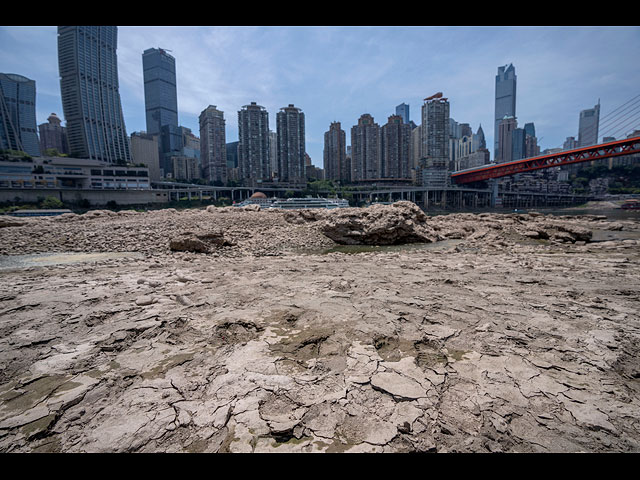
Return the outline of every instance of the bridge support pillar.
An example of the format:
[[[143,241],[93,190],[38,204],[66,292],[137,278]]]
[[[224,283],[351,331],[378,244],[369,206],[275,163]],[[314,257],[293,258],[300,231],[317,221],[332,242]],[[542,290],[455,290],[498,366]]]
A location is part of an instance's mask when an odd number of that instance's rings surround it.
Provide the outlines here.
[[[493,179],[492,181],[491,179],[491,188],[492,192],[491,197],[491,202],[490,204],[492,208],[496,207],[498,196],[498,183],[497,179]]]

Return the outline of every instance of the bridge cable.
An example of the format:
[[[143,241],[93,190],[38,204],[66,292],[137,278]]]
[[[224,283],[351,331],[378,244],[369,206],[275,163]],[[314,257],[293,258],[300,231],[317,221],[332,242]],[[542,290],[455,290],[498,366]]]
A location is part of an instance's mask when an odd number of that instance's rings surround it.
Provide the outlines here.
[[[628,116],[635,114],[640,108],[640,99],[631,110],[624,113],[621,111],[617,117],[611,120],[611,122],[618,122],[615,124],[605,122],[601,127],[601,131],[605,131],[608,133],[613,132],[617,133],[617,130],[613,130],[620,124],[620,121],[624,121],[630,117]],[[608,136],[613,136],[611,135],[605,135]]]
[[[618,120],[620,115],[624,110],[633,106],[640,101],[640,93],[623,104],[617,107],[613,110],[605,115],[602,119],[599,119],[597,127],[592,126],[587,128],[583,131],[583,135],[587,136],[592,133],[595,128],[598,128],[602,133],[602,129],[611,126],[606,124],[609,122]],[[563,143],[562,147],[559,145],[555,148],[560,148],[565,151],[573,148],[565,148]],[[608,133],[601,136],[613,136]],[[615,117],[612,115],[616,114]]]
[[[621,116],[620,118],[616,119],[617,123],[613,125],[609,125],[606,131],[607,134],[602,136],[617,136],[621,134],[623,135],[628,130],[624,128],[636,123],[640,117],[640,104],[635,109],[627,113],[626,116]],[[619,126],[623,123],[623,127]]]
[[[601,132],[606,128],[610,126],[608,123],[618,121],[623,112],[629,108],[633,107],[633,111],[638,107],[634,107],[634,106],[640,102],[640,95],[637,95],[622,105],[616,108],[600,119],[597,126],[593,126],[589,127],[583,131],[583,135],[588,136],[594,132],[594,130],[598,130]],[[603,136],[614,136],[607,133],[607,135],[600,135]]]

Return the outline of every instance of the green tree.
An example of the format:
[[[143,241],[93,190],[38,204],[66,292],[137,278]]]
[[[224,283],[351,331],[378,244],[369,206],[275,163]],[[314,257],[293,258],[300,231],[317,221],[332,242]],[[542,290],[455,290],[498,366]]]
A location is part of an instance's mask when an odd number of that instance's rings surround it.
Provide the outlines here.
[[[56,209],[61,208],[65,205],[57,198],[52,196],[48,196],[43,200],[41,204],[42,208],[49,209]]]

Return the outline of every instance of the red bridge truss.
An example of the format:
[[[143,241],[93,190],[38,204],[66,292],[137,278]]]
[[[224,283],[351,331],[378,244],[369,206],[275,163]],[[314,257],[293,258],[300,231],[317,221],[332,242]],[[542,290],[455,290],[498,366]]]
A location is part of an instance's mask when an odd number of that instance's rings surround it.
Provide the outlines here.
[[[632,154],[640,152],[640,137],[635,137],[565,151],[509,162],[455,172],[451,174],[451,178],[458,184],[462,184],[486,180],[540,169],[608,158]]]

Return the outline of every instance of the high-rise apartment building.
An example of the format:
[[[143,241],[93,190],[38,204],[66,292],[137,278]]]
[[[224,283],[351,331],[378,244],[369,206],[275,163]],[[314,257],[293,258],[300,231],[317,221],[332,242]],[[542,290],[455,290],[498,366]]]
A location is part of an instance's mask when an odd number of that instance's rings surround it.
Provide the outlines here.
[[[411,128],[409,124],[403,122],[403,118],[399,115],[393,115],[388,117],[388,122],[381,129],[381,150],[380,175],[382,178],[401,179],[409,179],[411,175],[410,170],[411,132]]]
[[[409,124],[410,120],[409,105],[404,103],[400,104],[401,105],[396,106],[396,110],[395,114],[398,115],[402,118],[402,122],[406,124]]]
[[[40,151],[42,155],[46,155],[45,152],[50,149],[54,149],[63,154],[69,154],[68,149],[66,135],[66,129],[61,124],[61,119],[54,113],[52,113],[47,119],[48,123],[45,123],[38,125],[40,140]]]
[[[332,122],[328,130],[324,135],[324,141],[323,162],[326,180],[345,182],[349,181],[350,176],[347,168],[346,155],[346,136],[345,132],[341,127],[341,122]]]
[[[176,75],[175,59],[166,50],[159,48],[151,48],[144,51],[142,56],[146,122],[147,134],[159,134],[162,126],[169,125],[178,126]]]
[[[498,151],[494,161],[497,163],[503,163],[513,160],[513,132],[517,127],[517,121],[515,117],[506,115],[498,124]]]
[[[412,144],[411,153],[411,168],[415,170],[419,165],[419,163],[422,157],[422,125],[414,127],[411,133],[411,146]]]
[[[270,177],[274,178],[278,177],[278,168],[277,145],[277,132],[270,130],[269,133],[269,138],[270,172]]]
[[[0,73],[0,148],[22,151],[31,156],[40,156],[40,149],[36,126],[35,102],[36,98],[36,90],[35,81],[21,75]]]
[[[358,121],[358,124],[352,127],[351,132],[351,181],[371,180],[380,178],[380,128],[373,118],[370,114],[362,114]]]
[[[203,177],[211,183],[219,184],[223,185],[227,183],[227,166],[226,143],[225,126],[224,113],[216,108],[214,105],[209,105],[206,109],[202,111],[199,117],[200,135],[200,159],[202,167]]]
[[[422,185],[437,188],[445,188],[449,183],[448,171],[450,158],[450,105],[447,98],[443,97],[441,92],[440,92],[425,99],[422,107],[421,158],[419,166],[420,172],[417,179]]]
[[[305,142],[305,117],[303,112],[292,104],[280,109],[276,116],[277,149],[278,167],[278,177],[281,182],[286,182],[303,184],[306,183],[305,166],[305,155],[306,151]]]
[[[444,159],[448,161],[449,155],[450,121],[449,113],[450,111],[450,105],[447,99],[440,96],[427,97],[422,107],[422,154],[424,158]]]
[[[495,80],[495,113],[494,117],[495,121],[494,136],[494,158],[498,157],[499,124],[505,116],[516,117],[516,95],[517,77],[515,71],[515,67],[511,64],[499,67]]]
[[[540,154],[540,148],[537,143],[537,138],[534,136],[526,135],[525,144],[525,158],[529,158],[541,155]]]
[[[239,145],[238,145],[239,179],[249,185],[254,185],[270,179],[269,130],[269,119],[267,110],[254,102],[244,106],[238,113]]]
[[[600,104],[599,100],[597,105],[590,109],[586,109],[580,112],[578,138],[578,147],[583,147],[598,144],[599,115],[600,113]]]
[[[126,132],[119,91],[117,56],[117,26],[58,26],[58,57],[62,103],[66,125],[68,142],[71,156],[101,160],[112,163],[131,161],[129,139]]]

